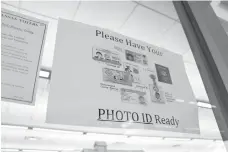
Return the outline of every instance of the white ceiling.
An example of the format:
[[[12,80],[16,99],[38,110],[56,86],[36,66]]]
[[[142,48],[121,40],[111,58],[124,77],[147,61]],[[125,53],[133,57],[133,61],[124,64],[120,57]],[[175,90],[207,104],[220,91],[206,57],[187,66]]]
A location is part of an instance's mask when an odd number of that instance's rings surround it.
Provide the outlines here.
[[[160,41],[164,34],[169,28],[175,24],[175,21],[168,18],[160,14],[154,12],[141,6],[137,6],[134,11],[124,23],[124,25],[120,28],[120,32],[125,35],[141,40],[145,41],[156,46]],[[156,21],[156,25],[155,23]]]
[[[81,22],[95,26],[97,26],[109,29],[116,31],[120,28],[125,21],[129,14],[134,8],[136,4],[129,1],[127,2],[116,1],[112,1],[108,2],[109,1],[99,2],[100,3],[93,1],[94,2],[85,1],[81,2],[80,1],[80,5],[78,8],[77,12],[74,17],[73,20]]]
[[[159,47],[162,47],[170,51],[183,55],[186,72],[196,98],[202,100],[208,101],[208,99],[204,86],[184,32],[174,8],[171,2],[133,2],[129,1],[125,2],[102,2],[54,1],[50,2],[44,1],[39,2],[31,1],[3,1],[2,7],[44,20],[48,21],[49,23],[42,61],[42,66],[51,68],[54,54],[55,36],[59,17],[109,29],[131,37],[140,40],[144,41]],[[94,128],[61,126],[45,124],[45,119],[48,93],[49,89],[49,81],[44,79],[40,79],[38,88],[36,105],[32,106],[22,105],[11,103],[2,102],[2,122],[25,124],[34,126],[62,128],[95,132],[102,132],[125,133],[123,130],[106,130]],[[13,147],[17,148],[21,146],[25,148],[43,147],[47,149],[56,149],[79,148],[83,147],[92,148],[93,142],[98,139],[90,140],[86,139],[81,141],[82,137],[76,137],[62,138],[62,136],[38,141],[29,141],[24,139],[24,137],[31,134],[39,135],[43,138],[51,137],[41,133],[11,130],[5,131],[2,137],[2,147]],[[209,150],[218,152],[222,144],[209,143],[205,147],[206,143],[190,142],[183,143],[177,142],[163,142],[153,144],[141,145],[138,143],[112,143],[108,146],[114,149],[118,147],[124,149],[128,148],[137,149],[144,147],[148,151],[167,151],[167,149],[175,151],[207,151]],[[215,119],[211,109],[205,109],[199,108],[199,117],[201,136],[196,135],[167,132],[134,130],[127,133],[132,134],[157,136],[180,137],[191,137],[217,139],[221,139]],[[228,11],[223,9],[222,11],[218,9],[219,3],[212,4],[217,13],[223,13],[218,17],[228,21],[226,14]],[[171,147],[180,143],[181,146]]]
[[[179,21],[179,19],[173,4],[171,1],[166,1],[165,3],[161,1],[152,2],[150,1],[142,1],[138,4],[141,4],[147,7],[148,7],[153,10],[158,12],[159,13],[166,15],[166,16],[175,20]]]

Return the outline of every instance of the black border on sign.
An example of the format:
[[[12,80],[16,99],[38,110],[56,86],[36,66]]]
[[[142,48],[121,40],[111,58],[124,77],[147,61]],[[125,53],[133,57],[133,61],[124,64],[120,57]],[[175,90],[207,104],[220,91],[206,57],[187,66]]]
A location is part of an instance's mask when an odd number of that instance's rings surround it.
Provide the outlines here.
[[[36,70],[36,73],[34,85],[32,95],[32,100],[30,101],[31,100],[25,101],[27,100],[22,100],[11,98],[2,97],[0,98],[13,100],[29,103],[33,103],[34,93],[36,86],[35,88],[36,84],[38,70],[40,63],[41,52],[42,52],[44,42],[44,38],[46,30],[46,26],[48,26],[44,23],[39,22],[35,21],[22,17],[21,17],[17,15],[2,11],[1,12],[3,13],[15,16],[29,21],[35,22],[40,24],[44,24],[45,28],[44,29],[42,41],[39,55],[38,62]]]

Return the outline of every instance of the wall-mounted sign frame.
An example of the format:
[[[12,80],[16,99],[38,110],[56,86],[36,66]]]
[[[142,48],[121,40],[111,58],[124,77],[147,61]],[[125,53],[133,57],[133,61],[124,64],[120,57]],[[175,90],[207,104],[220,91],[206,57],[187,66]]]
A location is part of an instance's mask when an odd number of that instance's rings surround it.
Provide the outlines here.
[[[35,103],[36,94],[37,80],[39,76],[40,63],[42,56],[45,39],[46,32],[47,28],[47,22],[15,12],[4,9],[1,10],[2,22],[2,28],[1,33],[2,37],[1,54],[1,66],[2,70],[1,87],[2,91],[1,98],[4,101],[9,101],[18,103],[34,105]]]
[[[143,129],[183,132],[184,133],[199,133],[198,110],[195,99],[186,74],[182,57],[179,55],[158,47],[103,29],[72,21],[60,19],[59,21],[56,42],[51,84],[47,112],[47,123],[81,126],[101,127],[108,128]]]

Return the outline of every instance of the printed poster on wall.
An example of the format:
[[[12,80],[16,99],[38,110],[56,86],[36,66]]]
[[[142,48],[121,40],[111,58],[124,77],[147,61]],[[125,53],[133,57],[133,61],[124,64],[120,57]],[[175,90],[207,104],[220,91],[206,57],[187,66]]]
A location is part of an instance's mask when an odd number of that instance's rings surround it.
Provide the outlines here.
[[[1,81],[1,99],[4,101],[9,101],[21,103],[26,104],[34,104],[35,97],[36,93],[36,82],[39,75],[39,66],[45,39],[45,35],[47,27],[47,23],[43,21],[14,12],[2,8],[1,13],[2,20],[1,27],[1,70],[2,74]]]
[[[198,108],[185,71],[182,56],[176,54],[143,42],[103,29],[72,21],[60,19],[58,26],[53,67],[46,122],[49,123],[80,126],[102,127],[109,128],[144,129],[182,132],[191,133],[199,133],[198,112]]]

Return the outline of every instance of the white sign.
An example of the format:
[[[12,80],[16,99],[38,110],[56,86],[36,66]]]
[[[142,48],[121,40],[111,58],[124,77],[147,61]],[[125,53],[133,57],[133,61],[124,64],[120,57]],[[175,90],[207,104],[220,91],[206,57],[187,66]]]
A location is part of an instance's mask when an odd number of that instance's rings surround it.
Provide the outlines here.
[[[195,99],[185,72],[182,56],[176,54],[140,41],[106,30],[71,21],[59,20],[52,76],[47,113],[47,122],[58,124],[87,126],[100,127],[120,128],[143,129],[167,130],[172,131],[194,133],[199,133],[198,114],[198,110]]]
[[[2,42],[1,47],[1,66],[2,70],[1,85],[2,85],[1,96],[2,100],[17,102],[27,104],[34,104],[35,97],[36,91],[36,82],[39,75],[39,66],[40,60],[42,56],[42,52],[45,39],[45,34],[47,27],[46,22],[14,12],[3,9],[1,11],[2,22],[1,25],[1,37]]]

